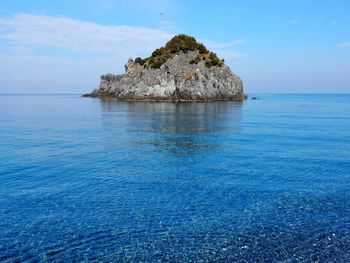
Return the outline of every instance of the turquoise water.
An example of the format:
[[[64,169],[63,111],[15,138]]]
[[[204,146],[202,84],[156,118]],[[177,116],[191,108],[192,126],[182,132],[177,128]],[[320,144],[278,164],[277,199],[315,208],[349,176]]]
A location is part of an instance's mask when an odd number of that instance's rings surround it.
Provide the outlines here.
[[[98,261],[107,262],[114,261],[153,262],[157,261],[250,262],[296,261],[345,262],[350,261],[350,95],[260,95],[261,100],[237,102],[188,103],[181,104],[163,103],[131,103],[82,98],[77,95],[0,95],[0,261]]]

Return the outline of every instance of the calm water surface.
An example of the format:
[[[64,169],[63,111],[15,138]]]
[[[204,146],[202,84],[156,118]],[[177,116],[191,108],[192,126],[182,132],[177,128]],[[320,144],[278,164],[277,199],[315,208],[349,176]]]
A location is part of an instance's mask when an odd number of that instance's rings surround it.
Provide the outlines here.
[[[261,95],[258,101],[171,104],[167,103],[132,103],[82,98],[77,95],[1,95],[0,103],[0,261],[8,262],[19,261],[115,261],[152,262],[159,261],[280,262],[314,261],[327,262],[350,262],[350,95]]]

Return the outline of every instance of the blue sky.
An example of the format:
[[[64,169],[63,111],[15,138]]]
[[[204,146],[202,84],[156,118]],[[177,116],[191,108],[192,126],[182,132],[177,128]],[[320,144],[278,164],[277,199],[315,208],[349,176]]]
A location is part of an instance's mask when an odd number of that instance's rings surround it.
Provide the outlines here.
[[[199,40],[205,43],[209,49],[216,51],[243,80],[247,93],[272,92],[286,93],[333,92],[350,92],[350,1],[344,0],[244,0],[191,1],[179,0],[131,0],[125,1],[103,0],[62,0],[58,1],[36,0],[1,0],[0,8],[0,93],[76,93],[87,92],[98,86],[100,75],[104,73],[122,73],[127,57],[146,56],[154,49],[161,46],[175,34],[183,33],[195,36]]]

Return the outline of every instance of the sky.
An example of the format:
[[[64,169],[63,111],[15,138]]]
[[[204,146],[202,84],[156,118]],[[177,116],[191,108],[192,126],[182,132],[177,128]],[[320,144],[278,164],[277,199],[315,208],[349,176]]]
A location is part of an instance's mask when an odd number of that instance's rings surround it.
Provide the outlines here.
[[[124,65],[129,57],[146,57],[156,48],[164,45],[172,36],[182,33],[193,36],[219,55],[234,72],[242,78],[246,93],[350,93],[350,0],[218,0],[214,1],[164,0],[127,0],[123,1],[111,0],[0,0],[0,93],[86,93],[98,87],[100,75],[107,73],[123,73]]]

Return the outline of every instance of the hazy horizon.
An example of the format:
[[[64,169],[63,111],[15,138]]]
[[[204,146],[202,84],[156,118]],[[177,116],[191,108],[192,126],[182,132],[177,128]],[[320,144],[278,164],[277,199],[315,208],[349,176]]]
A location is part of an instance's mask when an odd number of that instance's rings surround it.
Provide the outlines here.
[[[17,1],[4,0],[0,5],[0,94],[21,94],[86,93],[98,87],[100,75],[106,73],[123,73],[123,66],[129,57],[147,57],[154,49],[163,45],[174,35],[182,33],[191,35],[224,58],[228,66],[243,79],[246,93],[350,93],[350,18],[348,14],[350,10],[350,2],[342,1],[301,1],[289,0],[278,3],[274,1],[218,1],[211,5],[197,1],[188,3],[183,0],[148,1],[144,0],[119,1],[105,0],[98,1],[66,0],[52,3],[42,0]]]

